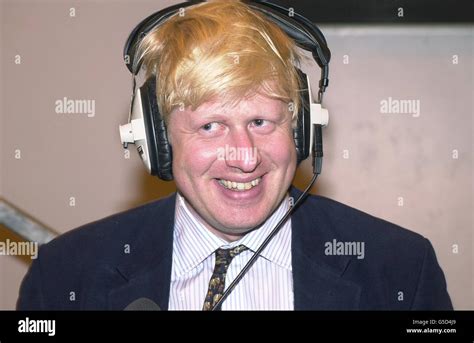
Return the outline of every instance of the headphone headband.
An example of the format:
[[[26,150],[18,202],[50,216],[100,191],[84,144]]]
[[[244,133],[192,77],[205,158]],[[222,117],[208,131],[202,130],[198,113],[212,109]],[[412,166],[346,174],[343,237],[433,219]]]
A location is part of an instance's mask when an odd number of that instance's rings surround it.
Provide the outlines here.
[[[324,36],[317,26],[304,17],[294,12],[292,17],[289,16],[290,12],[287,8],[264,1],[258,1],[246,2],[251,8],[263,14],[278,26],[303,49],[311,52],[314,59],[321,68],[320,93],[324,92],[328,84],[328,66],[331,55]],[[180,9],[201,3],[206,1],[191,1],[174,5],[159,11],[151,15],[146,18],[136,26],[129,36],[124,47],[124,60],[128,62],[127,67],[132,74],[136,75],[140,69],[141,61],[135,65],[135,56],[139,43],[149,32],[180,11]]]

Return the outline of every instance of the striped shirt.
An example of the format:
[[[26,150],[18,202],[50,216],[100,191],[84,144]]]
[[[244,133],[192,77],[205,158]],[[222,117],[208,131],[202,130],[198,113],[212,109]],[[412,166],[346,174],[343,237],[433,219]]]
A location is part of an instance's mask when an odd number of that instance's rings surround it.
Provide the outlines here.
[[[231,248],[241,244],[249,248],[238,255],[233,259],[228,269],[226,277],[226,287],[233,281],[239,272],[289,208],[289,200],[288,196],[260,228],[247,234],[237,241],[233,242],[228,242],[209,231],[196,217],[189,209],[183,197],[178,192],[177,196],[173,243],[173,253],[169,305],[169,310],[201,310],[203,305],[209,282],[213,272],[215,261],[215,251],[219,248]],[[291,217],[284,225],[263,251],[260,256],[223,303],[222,310],[293,310],[293,286],[291,256]]]

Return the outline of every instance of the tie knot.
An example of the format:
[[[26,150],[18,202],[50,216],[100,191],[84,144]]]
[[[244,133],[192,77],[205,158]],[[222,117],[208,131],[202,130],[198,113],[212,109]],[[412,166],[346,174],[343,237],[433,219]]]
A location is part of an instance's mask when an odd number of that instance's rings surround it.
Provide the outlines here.
[[[228,266],[234,257],[236,256],[242,252],[248,249],[245,245],[240,245],[233,248],[225,249],[220,248],[216,250],[216,265],[221,265]]]

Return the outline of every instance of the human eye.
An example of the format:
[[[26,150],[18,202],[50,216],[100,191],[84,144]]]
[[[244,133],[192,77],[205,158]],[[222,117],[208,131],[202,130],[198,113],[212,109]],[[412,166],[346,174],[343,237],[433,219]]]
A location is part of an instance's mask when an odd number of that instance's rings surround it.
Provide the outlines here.
[[[210,122],[212,123],[207,123],[203,125],[202,125],[200,129],[205,132],[211,132],[216,130],[218,126],[218,123],[214,122]]]
[[[257,127],[261,127],[267,124],[267,121],[263,119],[256,119],[252,121],[252,124]]]
[[[218,135],[224,130],[224,126],[221,123],[217,122],[210,122],[200,126],[199,131],[202,135],[207,136],[213,136]]]
[[[271,121],[266,119],[258,118],[251,121],[250,126],[252,129],[257,130],[261,133],[267,133],[272,132],[275,126],[274,122]]]

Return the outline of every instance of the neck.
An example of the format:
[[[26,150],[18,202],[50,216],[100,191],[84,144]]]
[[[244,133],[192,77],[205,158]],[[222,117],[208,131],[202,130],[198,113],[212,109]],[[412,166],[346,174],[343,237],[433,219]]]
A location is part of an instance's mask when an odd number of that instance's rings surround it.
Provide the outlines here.
[[[180,194],[185,206],[198,221],[208,230],[216,236],[230,243],[241,239],[250,229],[241,233],[226,233],[227,230],[220,230],[211,225],[205,220],[201,216],[194,208],[185,198],[184,196]]]
[[[239,228],[240,232],[230,233],[228,229],[219,229],[207,222],[194,208],[186,199],[182,194],[178,193],[185,207],[190,213],[195,218],[209,231],[216,236],[224,240],[229,243],[237,241],[244,237],[248,233],[259,227],[264,224],[267,219],[272,216],[277,209],[282,205],[282,202],[275,208],[263,222],[256,226],[246,229]],[[285,201],[285,197],[282,201]]]

